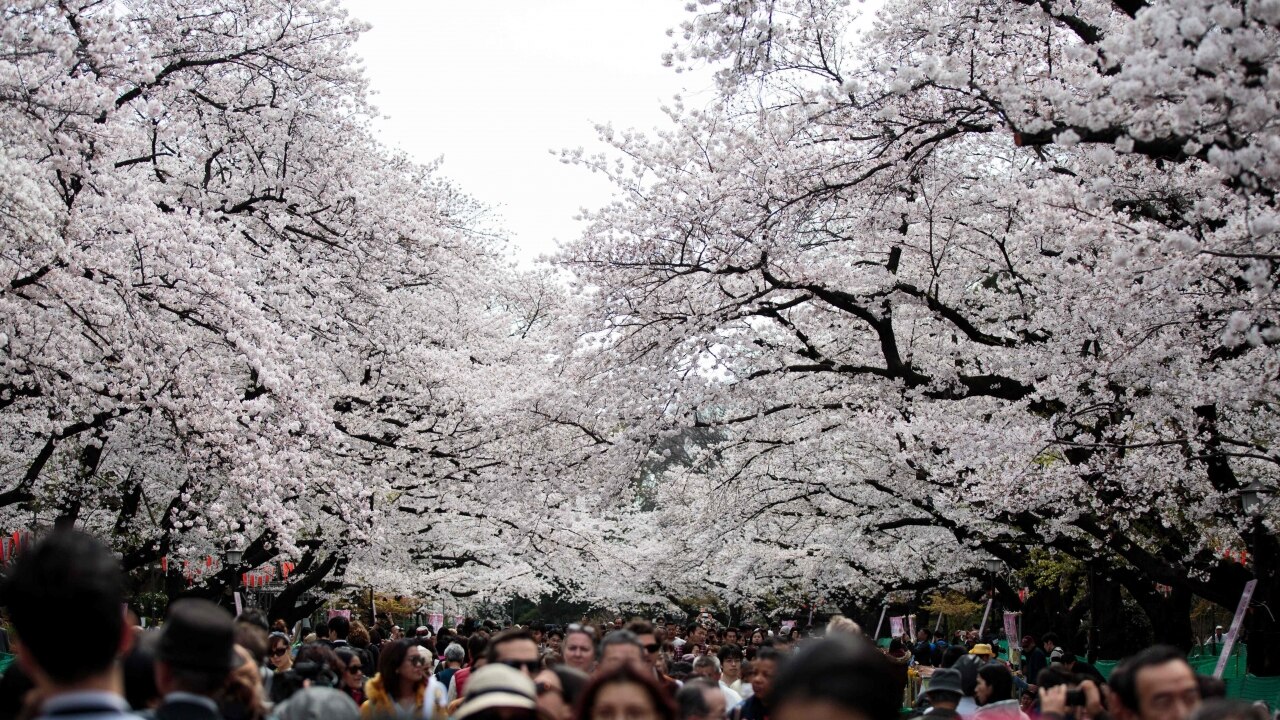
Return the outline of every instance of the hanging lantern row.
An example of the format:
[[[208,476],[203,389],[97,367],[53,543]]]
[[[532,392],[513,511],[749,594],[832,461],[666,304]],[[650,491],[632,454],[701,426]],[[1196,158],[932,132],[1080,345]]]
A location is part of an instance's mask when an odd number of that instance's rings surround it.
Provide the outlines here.
[[[242,573],[240,582],[247,587],[263,587],[273,580],[278,573],[280,580],[286,580],[296,567],[295,563],[287,561],[281,561],[278,567],[274,564],[267,565],[250,572]],[[210,572],[217,572],[221,567],[221,563],[211,556],[207,556],[203,563],[181,560],[181,572],[190,585],[195,578]],[[169,571],[170,559],[166,556],[160,559],[161,572],[167,575]]]
[[[32,534],[28,531],[23,530],[19,531],[14,531],[10,536],[0,537],[0,564],[7,565],[13,562],[21,552],[31,545],[32,541]]]

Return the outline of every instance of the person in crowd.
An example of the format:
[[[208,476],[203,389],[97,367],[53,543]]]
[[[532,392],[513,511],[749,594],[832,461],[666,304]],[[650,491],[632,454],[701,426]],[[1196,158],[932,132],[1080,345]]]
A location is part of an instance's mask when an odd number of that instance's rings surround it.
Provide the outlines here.
[[[593,629],[586,625],[572,624],[567,629],[564,640],[564,655],[566,664],[582,672],[589,674],[593,671],[596,659],[595,634]]]
[[[955,656],[949,666],[960,672],[962,689],[964,694],[957,708],[958,713],[969,719],[977,710],[977,705],[975,699],[975,693],[979,668],[987,663],[984,657],[968,653],[965,647],[952,647],[952,652],[948,656]]]
[[[489,637],[487,633],[477,630],[467,640],[469,664],[454,673],[448,686],[447,695],[448,701],[451,705],[461,700],[465,693],[465,686],[471,673],[478,669],[486,662],[489,643]]]
[[[1033,720],[1039,719],[1039,711],[1037,705],[1038,698],[1037,692],[1029,688],[1022,691],[1019,696],[1019,709],[1026,715]]]
[[[534,678],[537,697],[537,709],[551,720],[571,720],[575,706],[590,679],[585,673],[566,665],[557,665],[543,670]]]
[[[721,640],[721,645],[740,645],[740,630],[736,627],[728,627],[724,629]]]
[[[829,635],[835,633],[844,633],[851,636],[863,636],[862,627],[854,621],[842,615],[835,615],[829,621],[825,632]],[[753,634],[753,642],[755,636]]]
[[[1204,646],[1212,652],[1216,653],[1220,652],[1226,641],[1226,637],[1225,628],[1221,625],[1216,625],[1213,633],[1205,639]]]
[[[365,690],[366,699],[361,708],[361,719],[368,720],[372,718],[389,719],[433,717],[445,717],[444,709],[445,699],[441,692],[438,697],[427,698],[427,674],[426,669],[429,659],[421,647],[406,639],[393,642],[385,646],[380,658],[378,673],[366,683]]]
[[[1265,704],[1253,703],[1236,699],[1214,698],[1205,700],[1201,706],[1191,715],[1191,720],[1273,720]]]
[[[669,664],[667,672],[668,676],[681,683],[687,680],[692,674],[692,661],[688,662],[682,660]]]
[[[803,646],[780,670],[763,693],[771,712],[757,715],[738,713],[730,717],[769,717],[773,720],[809,720],[817,717],[826,720],[891,720],[897,716],[901,703],[901,695],[893,690],[887,658],[871,644],[862,638],[839,634]],[[738,707],[744,711],[753,700],[748,700]],[[762,687],[756,687],[756,696],[762,696]]]
[[[995,658],[994,650],[990,644],[982,643],[977,643],[970,646],[969,654],[978,658],[985,663],[989,662]]]
[[[244,658],[235,652],[235,624],[229,612],[204,599],[181,599],[170,605],[168,615],[159,638],[155,666],[156,685],[164,700],[154,713],[157,720],[219,720],[222,716],[217,699],[233,668],[244,665]]]
[[[1053,651],[1058,648],[1059,639],[1056,633],[1052,632],[1049,632],[1044,634],[1041,640],[1043,649],[1043,650],[1048,658],[1053,659]]]
[[[924,694],[928,706],[921,715],[933,720],[960,720],[961,716],[956,710],[963,696],[960,672],[953,668],[938,668],[933,671]]]
[[[742,701],[742,697],[723,682],[719,659],[714,654],[695,658],[693,665],[693,675],[703,678],[713,683],[720,689],[724,699],[724,707],[729,708],[735,707]]]
[[[131,650],[122,660],[124,697],[134,711],[151,715],[161,702],[162,698],[155,683],[155,672],[154,667],[159,634],[155,632],[135,633],[135,641]],[[0,711],[0,717],[7,717],[4,713]]]
[[[908,668],[912,660],[912,656],[902,641],[894,637],[885,651],[886,658],[889,662],[892,672],[892,681],[899,695],[903,695],[908,681]]]
[[[720,691],[718,685],[704,678],[695,678],[685,683],[677,693],[675,698],[679,720],[722,720],[727,712],[724,696]]]
[[[673,700],[667,697],[650,673],[638,664],[623,662],[605,671],[597,673],[584,690],[575,716],[576,720],[674,720],[676,712]]]
[[[627,624],[625,629],[635,634],[643,652],[642,659],[645,665],[652,669],[655,679],[668,695],[673,698],[679,687],[679,683],[664,673],[662,668],[663,662],[660,651],[662,646],[657,640],[654,626],[647,621],[637,619]]]
[[[283,672],[289,670],[293,664],[293,658],[289,636],[282,632],[273,631],[268,638],[269,655],[267,661],[273,672]]]
[[[756,648],[761,647],[764,643],[765,635],[762,629],[757,628],[750,634],[749,645]]]
[[[687,626],[685,635],[686,643],[684,650],[685,653],[692,653],[696,656],[705,654],[706,650],[708,633],[707,629],[702,625],[696,622]]]
[[[261,675],[252,654],[242,646],[237,644],[233,649],[239,657],[239,663],[231,670],[225,683],[215,697],[221,717],[225,720],[263,720],[267,714],[267,710]]]
[[[1068,673],[1093,681],[1099,685],[1105,684],[1106,680],[1095,666],[1085,661],[1079,660],[1073,651],[1066,647],[1060,645],[1055,647],[1051,659]]]
[[[563,648],[564,632],[557,628],[554,628],[546,632],[546,636],[545,649],[559,655],[563,655]]]
[[[442,667],[436,671],[435,676],[440,683],[447,688],[454,674],[461,668],[466,659],[466,650],[460,645],[455,642],[448,645],[445,649]]]
[[[25,675],[34,687],[31,697],[41,704],[37,716],[62,720],[123,720],[133,717],[124,698],[120,695],[121,673],[118,660],[128,652],[135,634],[126,626],[121,608],[125,600],[124,579],[118,562],[104,545],[86,534],[64,529],[51,534],[20,555],[12,569],[5,590],[10,617],[22,645],[17,661],[16,681]]]
[[[327,639],[329,645],[334,648],[349,645],[348,640],[351,624],[349,619],[341,615],[336,615],[328,620],[327,627],[328,632]]]
[[[1159,645],[1144,650],[1122,661],[1110,675],[1109,684],[1114,700],[1113,710],[1117,720],[1187,720],[1200,706],[1202,697],[1195,673],[1180,650],[1169,646]],[[1054,696],[1050,702],[1041,694],[1041,715],[1047,717],[1055,713],[1062,715],[1065,705],[1058,695],[1065,697],[1065,692],[1055,688]]]
[[[514,627],[498,633],[489,642],[487,654],[487,664],[502,664],[522,672],[531,680],[541,668],[541,660],[538,646],[529,630]]]
[[[273,720],[359,720],[361,711],[349,695],[335,688],[315,685],[301,689],[273,708],[272,716]]]
[[[1021,639],[1022,659],[1021,663],[1023,674],[1029,683],[1034,683],[1040,671],[1048,666],[1048,657],[1039,647],[1035,637],[1031,635],[1026,635]]]
[[[368,628],[360,621],[352,621],[350,627],[348,638],[349,645],[361,652],[361,657],[369,661],[371,667],[376,667],[378,648],[373,644],[371,634]]]
[[[1029,720],[1028,716],[1021,711],[1019,701],[1013,697],[1013,675],[1007,667],[999,663],[989,663],[979,667],[974,696],[978,709],[974,716],[975,720]]]
[[[611,671],[620,665],[629,664],[652,674],[651,666],[647,666],[644,658],[645,653],[637,636],[628,630],[623,629],[613,631],[607,634],[601,642],[600,647],[600,660],[596,670],[597,674]]]
[[[922,665],[931,665],[933,662],[933,645],[930,639],[931,632],[925,628],[921,628],[917,630],[914,644],[911,648],[911,653],[918,663]]]
[[[462,703],[450,716],[454,720],[464,720],[468,718],[475,720],[539,720],[536,707],[536,691],[534,682],[526,673],[501,661],[493,661],[475,671],[467,686],[467,690]],[[513,637],[517,634],[528,639],[536,656],[537,648],[529,631],[516,627],[500,632],[495,636],[492,650],[516,642],[508,639],[497,642],[505,636]]]
[[[364,660],[354,646],[339,646],[334,652],[342,664],[342,673],[339,677],[339,683],[338,688],[349,695],[358,706],[366,700],[364,688],[366,681],[364,666]]]
[[[772,697],[773,681],[783,657],[778,651],[771,647],[761,647],[752,663],[752,672],[748,678],[752,688],[752,695],[732,709],[730,717],[736,720],[763,720],[772,714]]]
[[[745,698],[749,695],[743,693],[744,684],[749,689],[749,683],[743,683],[742,667],[744,656],[742,649],[734,644],[728,644],[721,647],[717,654],[721,667],[721,679],[727,686],[741,697]]]

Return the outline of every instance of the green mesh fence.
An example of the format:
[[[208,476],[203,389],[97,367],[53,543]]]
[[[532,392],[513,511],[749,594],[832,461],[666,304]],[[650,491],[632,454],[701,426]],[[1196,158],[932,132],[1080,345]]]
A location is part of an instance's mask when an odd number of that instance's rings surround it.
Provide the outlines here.
[[[16,657],[14,654],[0,653],[0,675],[3,675],[13,663]]]

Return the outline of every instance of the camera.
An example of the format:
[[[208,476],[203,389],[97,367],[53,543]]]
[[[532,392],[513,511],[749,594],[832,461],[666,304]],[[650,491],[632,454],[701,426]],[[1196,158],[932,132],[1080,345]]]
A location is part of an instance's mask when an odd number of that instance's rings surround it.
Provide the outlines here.
[[[1065,702],[1068,707],[1082,707],[1086,705],[1087,701],[1085,693],[1082,689],[1075,688],[1067,691]]]

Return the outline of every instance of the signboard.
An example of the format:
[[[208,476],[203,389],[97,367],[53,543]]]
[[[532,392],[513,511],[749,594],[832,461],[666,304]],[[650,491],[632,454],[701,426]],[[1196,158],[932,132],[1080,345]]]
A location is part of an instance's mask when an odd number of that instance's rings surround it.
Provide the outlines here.
[[[916,617],[913,613],[912,615],[908,616],[909,633],[912,639],[914,640],[916,636]]]
[[[236,614],[237,618],[243,611],[242,600],[240,592],[236,591],[234,594],[234,602]]]
[[[444,615],[441,613],[430,613],[428,616],[428,624],[432,629],[434,633],[438,633],[443,626],[444,622]]]
[[[345,609],[341,610],[331,609],[328,612],[327,618],[330,619],[341,616],[350,621],[351,611]]]
[[[900,638],[904,632],[904,617],[900,616],[890,617],[890,633],[892,638]]]
[[[1256,579],[1246,583],[1236,612],[1228,633],[1214,673],[1215,678],[1221,679],[1225,667],[1234,645],[1257,583]]]

